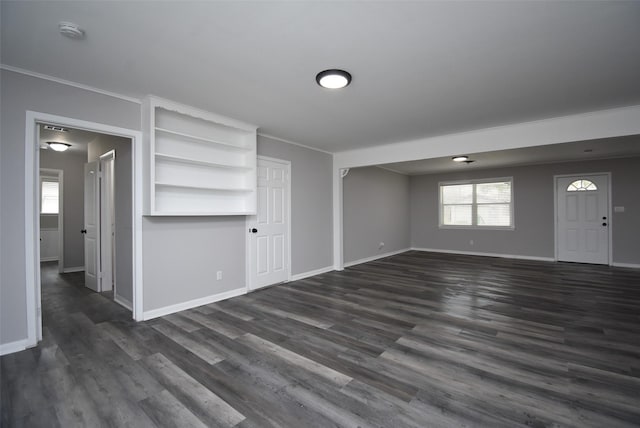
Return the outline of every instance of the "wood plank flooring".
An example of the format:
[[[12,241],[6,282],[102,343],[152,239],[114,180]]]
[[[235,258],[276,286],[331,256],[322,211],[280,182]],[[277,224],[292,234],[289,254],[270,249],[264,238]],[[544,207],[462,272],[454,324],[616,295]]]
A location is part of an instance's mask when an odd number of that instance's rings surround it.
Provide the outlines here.
[[[146,322],[133,323],[128,312],[105,297],[83,288],[82,273],[58,276],[53,263],[43,267],[44,340],[38,347],[0,358],[1,427],[191,427],[539,427],[640,427],[640,270],[573,264],[540,262],[416,252],[406,253],[275,287]]]

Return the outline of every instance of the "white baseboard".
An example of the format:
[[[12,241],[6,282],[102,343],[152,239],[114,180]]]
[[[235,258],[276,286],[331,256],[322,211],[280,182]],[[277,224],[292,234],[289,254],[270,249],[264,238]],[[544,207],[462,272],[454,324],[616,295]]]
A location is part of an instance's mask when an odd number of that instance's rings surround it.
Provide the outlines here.
[[[296,281],[300,280],[325,273],[330,272],[334,270],[333,266],[328,266],[323,268],[322,268],[297,274],[291,276],[290,281]]]
[[[122,297],[115,294],[114,295],[114,301],[127,309],[132,311],[133,306],[132,302],[127,299]]]
[[[28,348],[27,343],[28,345],[28,340],[26,339],[15,341],[10,343],[0,344],[0,356],[9,354],[22,351]]]
[[[612,266],[617,267],[629,268],[640,269],[640,264],[628,263],[620,263],[614,262],[613,261]]]
[[[53,257],[41,257],[40,262],[48,262],[57,261],[60,259],[56,256],[51,256]]]
[[[63,269],[63,273],[69,273],[80,272],[85,270],[85,267],[83,266],[78,266],[76,267],[68,267]]]
[[[385,253],[357,260],[343,263],[343,265],[345,268],[364,263],[391,256],[406,252],[412,249],[410,248],[406,248],[399,250]]]
[[[148,320],[185,310],[204,305],[246,294],[247,290],[245,287],[240,288],[217,294],[176,304],[174,305],[142,312],[142,320]]]
[[[504,258],[517,259],[539,261],[548,261],[553,262],[556,260],[552,257],[548,257],[530,256],[523,255],[503,254],[495,253],[475,252],[469,251],[447,250],[442,249],[422,248],[417,248],[415,247],[410,249],[416,251],[432,252],[452,254],[467,255]]]

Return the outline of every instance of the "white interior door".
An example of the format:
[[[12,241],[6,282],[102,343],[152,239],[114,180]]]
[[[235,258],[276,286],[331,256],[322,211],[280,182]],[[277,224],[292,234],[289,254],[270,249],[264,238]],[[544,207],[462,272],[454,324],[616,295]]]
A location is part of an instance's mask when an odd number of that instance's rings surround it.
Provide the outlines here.
[[[609,264],[609,258],[609,185],[608,181],[609,177],[605,175],[585,175],[557,178],[557,235],[558,261],[564,261],[599,264]]]
[[[289,189],[290,165],[288,164],[259,158],[257,165],[257,215],[249,217],[247,222],[249,235],[250,268],[249,289],[255,289],[281,282],[288,280],[289,272]]]
[[[81,232],[84,234],[85,276],[85,286],[95,291],[100,291],[99,274],[100,253],[99,220],[100,211],[99,204],[99,162],[91,162],[84,165],[84,228]]]
[[[101,247],[100,256],[100,291],[111,291],[114,287],[114,237],[115,226],[114,221],[115,217],[114,204],[114,170],[115,152],[111,151],[100,157],[101,170],[100,183],[100,243]]]

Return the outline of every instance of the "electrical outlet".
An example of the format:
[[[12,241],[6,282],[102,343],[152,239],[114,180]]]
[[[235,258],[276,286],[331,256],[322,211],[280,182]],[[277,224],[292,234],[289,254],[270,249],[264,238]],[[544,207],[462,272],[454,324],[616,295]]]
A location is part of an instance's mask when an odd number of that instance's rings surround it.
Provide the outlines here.
[[[382,249],[383,248],[385,244],[384,242],[380,242],[379,245],[378,249]]]
[[[474,241],[472,240],[469,241],[470,246],[473,246],[474,245]]]
[[[217,271],[216,275],[216,279],[218,280],[222,280],[222,271]]]

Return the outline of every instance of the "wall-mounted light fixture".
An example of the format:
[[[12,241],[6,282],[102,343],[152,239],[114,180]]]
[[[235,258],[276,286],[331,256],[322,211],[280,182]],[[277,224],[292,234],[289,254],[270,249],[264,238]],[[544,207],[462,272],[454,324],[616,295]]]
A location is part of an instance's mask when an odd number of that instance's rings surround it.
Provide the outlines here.
[[[469,159],[468,156],[463,155],[461,156],[456,156],[451,159],[455,162],[464,162],[468,160]]]
[[[329,89],[340,89],[345,87],[349,85],[352,79],[351,74],[346,71],[337,69],[328,69],[330,70],[325,70],[317,74],[316,79],[317,82],[321,87]]]

